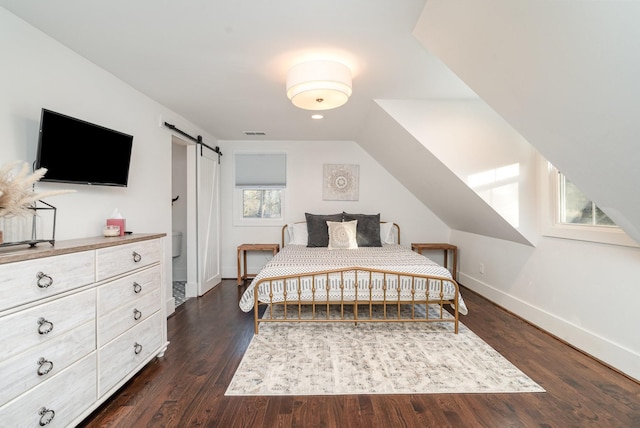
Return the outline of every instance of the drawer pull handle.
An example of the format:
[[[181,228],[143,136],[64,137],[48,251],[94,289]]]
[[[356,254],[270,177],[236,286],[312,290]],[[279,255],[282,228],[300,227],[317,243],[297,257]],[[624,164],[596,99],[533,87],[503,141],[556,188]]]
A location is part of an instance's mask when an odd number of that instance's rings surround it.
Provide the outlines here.
[[[139,293],[142,291],[142,286],[136,282],[135,283],[134,281],[133,286],[134,293],[138,294]]]
[[[48,333],[52,331],[54,327],[53,323],[43,318],[39,318],[38,323],[39,327],[38,328],[38,333],[42,335],[48,334]]]
[[[134,320],[140,320],[140,319],[142,316],[142,312],[137,309],[134,309],[133,314],[134,312]]]
[[[39,425],[42,426],[48,425],[54,418],[55,416],[55,411],[53,410],[42,407],[39,411],[39,415],[41,416],[39,421]]]
[[[38,361],[38,368],[37,373],[40,377],[41,376],[48,374],[53,368],[53,362],[49,361],[44,358],[40,358]]]
[[[141,353],[143,348],[142,345],[136,342],[134,345],[134,352],[136,355]]]
[[[47,288],[53,284],[53,280],[51,276],[47,275],[42,272],[38,272],[37,277],[38,278],[37,282],[37,286],[40,288]]]
[[[136,263],[140,262],[142,258],[142,256],[138,253],[134,251],[132,254],[133,258],[133,261]]]

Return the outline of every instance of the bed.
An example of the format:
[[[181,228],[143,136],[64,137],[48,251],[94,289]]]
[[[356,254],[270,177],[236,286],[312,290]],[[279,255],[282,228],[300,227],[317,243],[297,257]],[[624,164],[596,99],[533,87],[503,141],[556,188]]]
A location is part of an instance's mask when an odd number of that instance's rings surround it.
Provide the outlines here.
[[[307,222],[285,225],[282,229],[282,248],[256,276],[241,296],[239,306],[245,313],[253,310],[255,335],[259,333],[259,323],[268,322],[422,322],[429,323],[438,322],[453,323],[453,332],[458,333],[459,314],[466,314],[467,310],[457,285],[448,270],[427,258],[400,245],[399,225],[392,223],[379,222],[379,216],[360,217],[352,221],[346,212],[341,216],[319,216],[321,221],[314,225],[314,214],[307,214]],[[328,244],[323,246],[325,235],[315,236],[316,225],[327,234]],[[361,230],[356,228],[358,221],[362,224],[368,223]],[[452,307],[452,315],[445,309],[446,305]],[[261,306],[267,307],[260,317]],[[321,227],[327,224],[326,231]]]

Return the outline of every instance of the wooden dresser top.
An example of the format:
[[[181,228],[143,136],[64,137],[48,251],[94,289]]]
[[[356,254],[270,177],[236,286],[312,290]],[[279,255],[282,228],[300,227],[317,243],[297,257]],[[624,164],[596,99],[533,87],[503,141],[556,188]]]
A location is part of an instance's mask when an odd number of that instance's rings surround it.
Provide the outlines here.
[[[142,241],[165,237],[166,233],[156,233],[154,234],[132,234],[119,237],[102,237],[102,236],[86,238],[55,241],[55,246],[45,242],[32,247],[26,245],[20,245],[4,247],[0,248],[0,264],[10,263],[58,255],[91,250]]]

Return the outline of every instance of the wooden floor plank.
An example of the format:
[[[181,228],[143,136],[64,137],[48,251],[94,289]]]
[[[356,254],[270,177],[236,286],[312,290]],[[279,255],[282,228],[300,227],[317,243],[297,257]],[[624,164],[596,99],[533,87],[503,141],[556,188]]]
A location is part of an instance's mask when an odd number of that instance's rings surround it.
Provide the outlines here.
[[[615,427],[640,427],[640,384],[622,375],[496,306],[469,290],[461,289],[470,314],[460,317],[463,323],[546,390],[542,393],[502,394],[422,394],[400,395],[301,396],[225,397],[224,393],[253,335],[253,315],[241,312],[237,304],[245,287],[238,287],[235,280],[225,280],[204,296],[187,300],[168,320],[169,347],[163,357],[152,362],[82,423],[81,427],[313,427],[410,427],[417,426],[440,427],[576,427],[580,426]]]

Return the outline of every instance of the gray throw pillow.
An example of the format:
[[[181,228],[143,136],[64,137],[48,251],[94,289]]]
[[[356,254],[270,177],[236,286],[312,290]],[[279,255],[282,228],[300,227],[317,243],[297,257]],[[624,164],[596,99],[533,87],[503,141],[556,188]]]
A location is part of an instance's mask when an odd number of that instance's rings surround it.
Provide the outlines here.
[[[380,237],[380,214],[371,215],[363,214],[350,214],[343,211],[343,221],[348,221],[357,220],[357,241],[358,247],[381,247],[382,243]]]
[[[326,215],[320,215],[305,213],[308,233],[308,240],[307,247],[328,247],[329,239],[327,221],[340,222],[343,220],[342,213]]]

